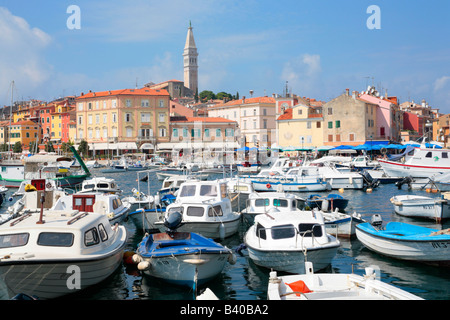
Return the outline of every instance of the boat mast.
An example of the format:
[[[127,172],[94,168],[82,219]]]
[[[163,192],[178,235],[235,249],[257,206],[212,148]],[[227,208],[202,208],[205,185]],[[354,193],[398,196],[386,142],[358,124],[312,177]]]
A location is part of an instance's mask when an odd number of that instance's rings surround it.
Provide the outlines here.
[[[11,97],[10,114],[9,132],[9,146],[8,150],[11,151],[11,155],[12,155],[12,151],[11,134],[11,126],[12,116],[13,100],[13,96],[14,80],[13,80],[11,84]]]

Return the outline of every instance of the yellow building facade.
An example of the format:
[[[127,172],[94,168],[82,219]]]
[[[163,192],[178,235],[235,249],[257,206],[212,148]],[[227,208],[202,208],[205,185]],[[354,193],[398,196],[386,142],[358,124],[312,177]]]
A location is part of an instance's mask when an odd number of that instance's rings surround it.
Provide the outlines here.
[[[319,147],[323,145],[323,117],[321,113],[317,113],[316,109],[305,105],[300,104],[285,110],[284,113],[277,118],[277,122],[278,146],[282,148],[286,148],[291,147],[299,149],[310,149]]]
[[[117,149],[131,150],[135,149],[144,143],[156,144],[162,142],[168,142],[170,138],[169,127],[169,93],[165,90],[157,90],[146,88],[140,89],[128,89],[98,92],[90,92],[82,95],[76,99],[76,121],[77,131],[75,143],[79,143],[83,139],[87,141],[91,148],[96,150]]]

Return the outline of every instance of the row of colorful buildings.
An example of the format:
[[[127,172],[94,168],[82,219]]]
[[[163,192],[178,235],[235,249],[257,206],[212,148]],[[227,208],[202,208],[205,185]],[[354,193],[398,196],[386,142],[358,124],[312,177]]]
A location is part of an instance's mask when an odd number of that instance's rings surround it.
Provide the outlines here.
[[[339,96],[327,102],[299,96],[286,92],[285,94],[225,101],[212,101],[195,105],[192,100],[172,99],[166,87],[158,85],[140,88],[81,93],[78,97],[67,97],[47,103],[35,100],[15,103],[12,109],[5,107],[0,111],[0,144],[14,144],[19,141],[25,151],[33,141],[42,147],[49,141],[58,148],[64,141],[77,145],[83,140],[87,141],[91,151],[99,155],[114,154],[125,152],[162,152],[189,147],[195,149],[218,149],[246,147],[272,147],[302,149],[313,149],[325,146],[356,145],[379,141],[402,142],[426,136],[431,140],[447,143],[449,132],[449,117],[432,108],[424,101],[419,104],[412,102],[399,103],[396,96],[381,95],[373,86],[362,92],[346,90]],[[166,83],[184,83],[173,80]]]

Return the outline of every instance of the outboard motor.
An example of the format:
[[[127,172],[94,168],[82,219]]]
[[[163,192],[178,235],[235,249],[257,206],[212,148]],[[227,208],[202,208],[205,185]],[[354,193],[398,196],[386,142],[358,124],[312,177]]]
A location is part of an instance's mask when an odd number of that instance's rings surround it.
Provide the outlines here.
[[[411,186],[412,180],[413,179],[409,176],[404,178],[403,179],[396,182],[395,181],[395,185],[398,187],[399,191],[401,189],[403,184],[407,184],[408,185],[408,189],[411,190],[412,188],[412,184]]]
[[[363,178],[365,187],[365,189],[373,189],[377,187],[380,183],[381,182],[377,179],[374,179],[370,174],[368,171],[364,170],[361,172],[359,172]]]
[[[176,232],[176,229],[181,226],[182,219],[182,215],[180,212],[176,211],[169,214],[164,220],[164,225],[167,229],[167,231],[166,232],[170,234]]]
[[[383,225],[382,217],[378,214],[374,214],[371,218],[371,224],[375,229],[380,230],[382,229],[382,223]]]

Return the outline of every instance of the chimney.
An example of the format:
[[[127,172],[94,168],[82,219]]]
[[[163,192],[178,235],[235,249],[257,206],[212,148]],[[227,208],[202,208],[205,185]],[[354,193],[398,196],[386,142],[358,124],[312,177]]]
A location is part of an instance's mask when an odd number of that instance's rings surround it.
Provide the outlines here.
[[[242,104],[246,103],[245,102],[245,98],[247,97],[243,96],[242,99]]]
[[[346,91],[347,96],[349,96],[349,88],[347,88]]]
[[[352,98],[355,99],[356,99],[356,91],[352,91]]]

